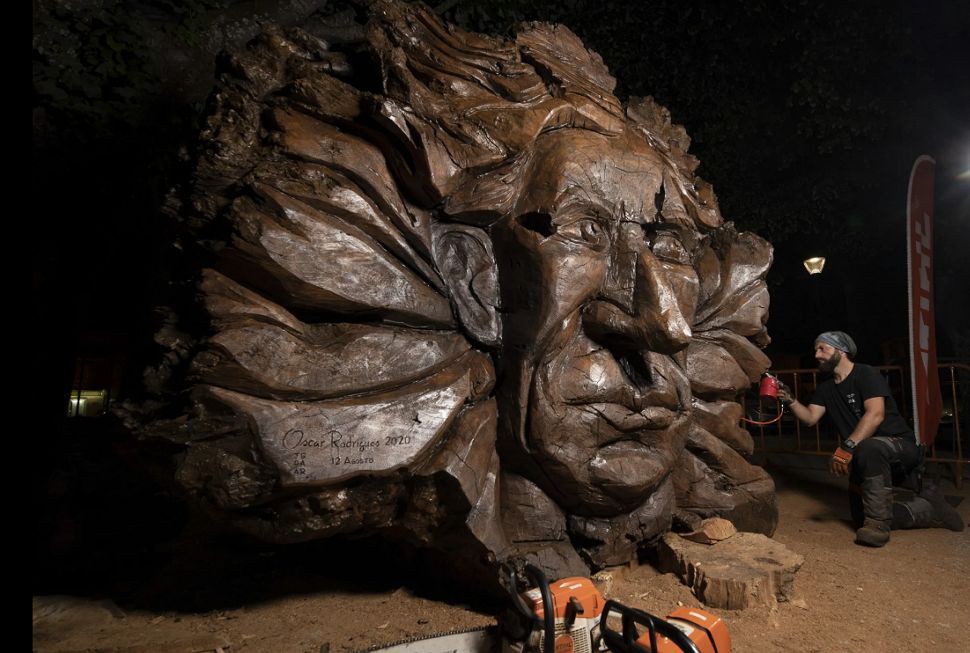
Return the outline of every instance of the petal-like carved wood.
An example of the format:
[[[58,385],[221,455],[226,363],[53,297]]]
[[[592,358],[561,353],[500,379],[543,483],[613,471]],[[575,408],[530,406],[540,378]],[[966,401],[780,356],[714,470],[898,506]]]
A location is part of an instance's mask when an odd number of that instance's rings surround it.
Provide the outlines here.
[[[750,383],[756,383],[764,372],[770,368],[771,364],[770,360],[757,345],[747,338],[733,331],[725,329],[716,329],[710,331],[696,332],[695,337],[700,341],[715,343],[726,351],[747,376]]]
[[[462,360],[425,381],[379,395],[332,400],[291,402],[268,400],[213,386],[202,386],[209,398],[244,416],[258,435],[257,443],[270,463],[279,469],[281,487],[331,484],[364,474],[386,474],[403,467],[412,466],[438,445],[465,402],[473,398],[472,378],[478,368],[491,365],[478,354],[479,360],[466,362]]]
[[[769,243],[724,221],[711,186],[698,177],[686,132],[650,97],[620,102],[603,61],[563,25],[525,24],[512,39],[476,35],[441,23],[435,13],[419,3],[379,0],[366,3],[367,25],[333,47],[305,32],[272,27],[245,48],[223,56],[191,182],[168,202],[201,273],[198,313],[168,325],[157,341],[171,350],[152,376],[157,405],[175,401],[141,432],[183,446],[176,478],[188,491],[258,537],[277,542],[380,535],[426,551],[456,577],[494,585],[500,563],[537,562],[554,578],[629,560],[671,526],[721,514],[743,529],[771,532],[778,519],[770,477],[745,460],[754,442],[740,425],[739,395],[770,363],[757,347],[767,344]]]
[[[713,399],[720,397],[735,397],[749,386],[751,382],[735,359],[722,346],[698,338],[693,340],[687,349],[687,373],[693,393],[702,398]]]
[[[258,203],[242,197],[233,204],[233,216],[237,229],[232,249],[226,250],[227,270],[249,280],[288,307],[313,311],[329,311],[361,316],[382,315],[391,320],[413,325],[444,327],[454,325],[449,302],[365,233],[353,226],[271,189],[259,187],[271,201]]]
[[[694,411],[695,423],[708,431],[736,451],[744,455],[750,455],[753,451],[754,446],[753,439],[749,432],[739,426],[742,415],[742,408],[739,403],[728,401],[705,401],[695,397],[694,404]]]
[[[194,358],[192,372],[199,382],[271,399],[310,400],[375,392],[404,386],[426,378],[454,362],[471,348],[466,339],[454,332],[424,331],[374,324],[326,323],[311,325],[303,323],[287,311],[213,270],[207,270],[202,285],[205,306],[218,330],[208,341],[208,349]]]

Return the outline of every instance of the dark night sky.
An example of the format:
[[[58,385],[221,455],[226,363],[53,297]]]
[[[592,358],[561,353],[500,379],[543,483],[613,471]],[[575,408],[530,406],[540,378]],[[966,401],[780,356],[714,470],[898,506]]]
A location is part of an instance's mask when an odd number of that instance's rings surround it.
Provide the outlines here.
[[[907,305],[905,247],[906,191],[911,168],[918,155],[927,154],[937,161],[936,213],[936,269],[937,335],[940,356],[970,358],[970,301],[970,274],[965,255],[970,249],[970,161],[970,75],[962,62],[970,60],[970,16],[964,3],[931,3],[910,14],[909,52],[888,60],[884,84],[892,84],[896,100],[888,105],[890,120],[884,142],[874,143],[868,160],[884,158],[872,164],[873,186],[865,193],[876,208],[877,221],[867,223],[865,238],[858,246],[875,248],[882,253],[874,260],[862,261],[851,251],[832,259],[831,275],[824,278],[822,302],[833,301],[836,314],[826,313],[827,323],[815,323],[818,329],[842,327],[856,334],[863,348],[860,357],[871,362],[885,362],[876,348],[883,341],[907,337]],[[802,297],[777,292],[773,297],[773,315],[783,314],[789,321]],[[795,255],[776,264],[797,268],[797,253],[784,245],[778,251]],[[839,322],[840,295],[844,295],[846,322]],[[784,338],[776,325],[772,325],[776,338]],[[810,284],[816,280],[802,278]]]
[[[903,222],[908,171],[918,154],[929,154],[937,160],[937,305],[941,354],[970,359],[967,253],[970,205],[970,85],[968,81],[970,2],[883,2],[611,3],[533,2],[524,17],[563,21],[604,57],[619,82],[618,95],[652,94],[689,130],[702,175],[715,185],[725,217],[771,238],[777,249],[772,275],[771,354],[807,353],[813,333],[824,328],[844,328],[858,337],[863,361],[882,362],[881,342],[906,336],[905,241]],[[179,179],[178,147],[190,142],[202,101],[157,76],[156,62],[127,30],[126,16],[157,15],[162,4],[150,2],[120,4],[128,11],[100,17],[102,29],[131,38],[134,54],[115,73],[85,78],[98,61],[57,60],[43,34],[63,16],[35,11],[32,197],[40,215],[34,220],[33,261],[34,332],[48,369],[69,369],[76,334],[90,329],[128,333],[135,361],[150,350],[151,307],[168,282],[170,228],[156,213],[166,189]],[[524,3],[459,1],[450,12],[473,26],[493,13]],[[799,227],[774,239],[763,221],[786,214],[790,204],[802,212]],[[806,254],[828,255],[825,274],[809,279],[799,263]],[[828,132],[842,146],[819,152],[820,134]],[[805,100],[838,100],[846,106],[796,105]],[[812,88],[798,96],[793,90],[800,83]],[[232,3],[237,13],[249,4]]]

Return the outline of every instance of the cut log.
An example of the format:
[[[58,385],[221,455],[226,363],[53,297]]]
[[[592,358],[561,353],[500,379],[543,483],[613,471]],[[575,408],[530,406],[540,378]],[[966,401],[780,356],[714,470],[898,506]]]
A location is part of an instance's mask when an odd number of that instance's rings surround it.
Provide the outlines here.
[[[659,543],[659,565],[661,571],[675,573],[688,585],[696,597],[710,607],[736,610],[759,606],[772,607],[777,603],[792,600],[795,574],[803,563],[804,558],[764,535],[744,532],[712,545],[691,542],[676,534],[668,532]]]

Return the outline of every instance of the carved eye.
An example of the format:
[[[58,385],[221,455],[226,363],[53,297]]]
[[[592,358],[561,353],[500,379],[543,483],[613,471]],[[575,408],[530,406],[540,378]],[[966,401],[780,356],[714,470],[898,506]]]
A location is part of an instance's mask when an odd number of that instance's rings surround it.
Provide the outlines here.
[[[599,248],[605,245],[607,240],[607,236],[605,231],[601,225],[594,219],[590,218],[582,218],[561,226],[557,230],[560,235],[571,240],[583,243],[595,248]]]
[[[674,235],[667,233],[658,233],[652,248],[652,250],[655,256],[671,261],[684,264],[691,264],[691,259],[685,247]]]
[[[674,232],[663,228],[656,223],[641,224],[644,234],[645,242],[656,257],[673,262],[684,264],[691,264],[692,260],[687,249]]]

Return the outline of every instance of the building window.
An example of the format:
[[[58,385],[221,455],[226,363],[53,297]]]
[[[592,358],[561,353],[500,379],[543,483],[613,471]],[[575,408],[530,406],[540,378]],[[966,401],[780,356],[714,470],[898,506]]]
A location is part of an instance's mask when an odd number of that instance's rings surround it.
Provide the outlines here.
[[[73,389],[69,398],[67,413],[67,417],[95,417],[103,415],[106,411],[108,406],[108,392],[104,389],[97,390],[85,389]]]

